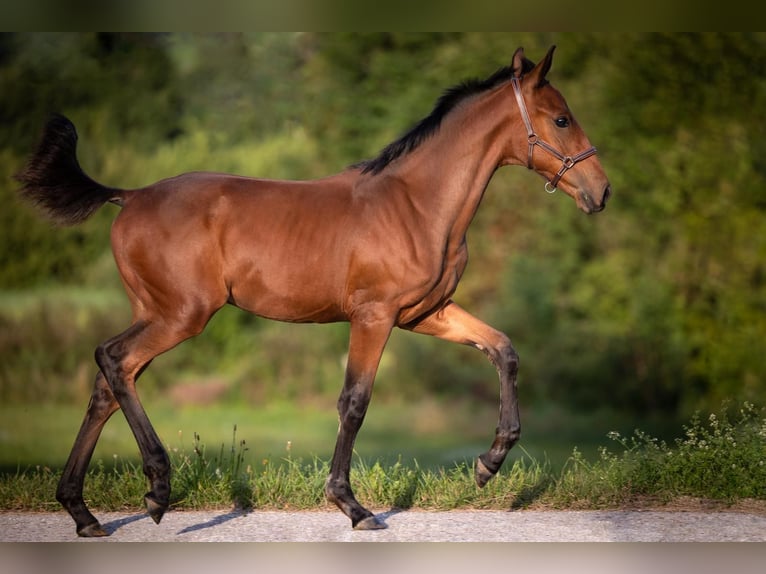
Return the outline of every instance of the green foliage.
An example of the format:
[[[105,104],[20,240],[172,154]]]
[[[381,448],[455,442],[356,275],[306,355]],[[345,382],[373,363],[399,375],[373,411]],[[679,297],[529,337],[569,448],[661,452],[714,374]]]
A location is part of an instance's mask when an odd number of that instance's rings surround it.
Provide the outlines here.
[[[168,389],[177,383],[202,384],[206,381],[222,381],[226,391],[218,396],[232,401],[240,398],[251,404],[277,399],[308,402],[319,397],[334,396],[339,390],[343,376],[344,358],[347,347],[347,325],[307,325],[271,324],[233,307],[226,307],[213,318],[203,336],[184,343],[177,351],[160,356],[141,380],[142,397],[167,396]],[[115,290],[95,292],[73,288],[59,288],[24,292],[7,292],[0,301],[0,398],[4,403],[63,402],[85,405],[90,394],[97,367],[93,358],[95,348],[102,342],[127,328],[130,320],[130,309],[124,294]]]
[[[766,37],[763,33],[643,34],[344,33],[338,34],[11,34],[0,37],[0,234],[0,290],[32,290],[76,284],[91,292],[119,284],[115,271],[108,267],[108,228],[117,208],[107,207],[82,228],[52,229],[16,199],[12,178],[31,149],[47,112],[57,110],[71,115],[80,129],[80,162],[95,179],[120,187],[140,186],[183,171],[204,169],[280,178],[320,177],[373,154],[427,114],[441,91],[467,77],[486,76],[507,63],[518,44],[535,60],[554,42],[558,47],[550,79],[563,92],[599,153],[615,192],[607,211],[585,219],[561,193],[549,198],[540,191],[538,178],[522,170],[502,170],[494,178],[469,236],[473,259],[455,299],[510,335],[521,354],[521,382],[524,401],[559,401],[579,410],[604,405],[625,411],[679,417],[719,404],[723,398],[756,401],[766,392],[766,365],[761,356],[766,333],[766,235],[762,231],[766,201],[766,128],[756,119],[766,103]],[[323,332],[264,324],[227,310],[202,337],[153,363],[144,383],[165,390],[181,378],[203,378],[220,371],[233,388],[245,383],[241,397],[335,395],[341,382],[346,330],[327,326]],[[45,303],[9,318],[7,298],[1,298],[0,397],[25,401],[34,396],[71,397],[77,387],[97,342],[125,328],[126,304],[117,302],[109,311]],[[408,335],[394,337],[380,372],[381,392],[415,399],[435,393],[496,402],[494,374],[481,354]],[[72,327],[71,315],[90,317]]]
[[[6,404],[29,402],[69,402],[76,400],[83,404],[89,395],[96,370],[93,354],[96,345],[124,329],[129,319],[129,310],[120,305],[123,297],[118,293],[58,288],[33,292],[5,292],[0,300],[0,401]]]
[[[92,127],[94,121],[108,122],[108,134],[101,133],[100,144],[104,144],[105,135],[112,142],[125,140],[145,146],[177,133],[181,101],[174,81],[174,70],[165,48],[163,35],[154,34],[89,33],[77,34],[66,33],[22,34],[6,35],[4,60],[0,63],[0,84],[5,87],[0,93],[0,122],[4,126],[0,136],[0,146],[26,154],[36,140],[42,122],[50,112],[59,111],[83,117],[84,126]]]

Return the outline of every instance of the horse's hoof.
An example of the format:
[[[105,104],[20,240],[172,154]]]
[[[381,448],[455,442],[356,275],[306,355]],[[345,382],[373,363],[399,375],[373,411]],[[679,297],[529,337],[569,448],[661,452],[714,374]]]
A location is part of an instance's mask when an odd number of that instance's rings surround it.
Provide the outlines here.
[[[489,470],[480,458],[477,458],[475,468],[475,480],[479,488],[483,488],[487,483],[495,474]]]
[[[77,530],[78,536],[86,538],[95,537],[105,537],[109,535],[98,522],[95,522]]]
[[[386,529],[387,525],[383,522],[373,515],[363,519],[354,526],[354,530],[377,530]]]
[[[167,505],[164,505],[159,503],[149,496],[147,495],[145,498],[145,503],[147,511],[149,515],[153,520],[155,524],[159,524],[164,514],[167,509]]]

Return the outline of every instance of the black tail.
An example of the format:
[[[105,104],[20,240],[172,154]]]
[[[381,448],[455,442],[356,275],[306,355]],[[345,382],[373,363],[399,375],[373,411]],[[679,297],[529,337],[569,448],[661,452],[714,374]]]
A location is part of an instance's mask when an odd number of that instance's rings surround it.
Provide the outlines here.
[[[94,181],[85,174],[78,163],[76,155],[77,134],[75,127],[70,120],[61,115],[54,115],[48,122],[37,150],[30,158],[24,170],[14,177],[23,185],[19,192],[22,196],[37,205],[47,216],[60,225],[73,225],[83,222],[105,203],[111,201],[120,204],[120,190],[106,187]]]

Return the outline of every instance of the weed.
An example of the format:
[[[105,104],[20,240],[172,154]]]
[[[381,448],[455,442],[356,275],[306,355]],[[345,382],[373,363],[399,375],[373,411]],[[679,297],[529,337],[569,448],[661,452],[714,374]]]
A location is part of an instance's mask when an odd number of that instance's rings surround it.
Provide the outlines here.
[[[249,465],[243,469],[245,454],[248,449],[244,440],[237,441],[237,428],[234,424],[231,444],[227,453],[223,443],[217,457],[210,459],[206,456],[206,448],[198,434],[194,432],[192,452],[188,453],[184,450],[171,449],[171,465],[175,470],[172,476],[171,490],[174,494],[171,503],[174,507],[195,508],[205,508],[229,503],[240,509],[250,509],[253,504],[252,487],[252,469]]]
[[[595,507],[624,505],[640,499],[664,503],[683,496],[734,502],[739,499],[766,498],[766,419],[761,419],[757,408],[746,401],[739,410],[735,421],[731,422],[725,403],[719,413],[711,413],[704,423],[698,412],[684,428],[684,436],[670,445],[639,430],[631,437],[624,437],[613,431],[607,437],[619,445],[622,453],[615,453],[601,446],[599,459],[594,463],[588,463],[575,449],[557,484],[556,496],[560,504],[575,504]]]

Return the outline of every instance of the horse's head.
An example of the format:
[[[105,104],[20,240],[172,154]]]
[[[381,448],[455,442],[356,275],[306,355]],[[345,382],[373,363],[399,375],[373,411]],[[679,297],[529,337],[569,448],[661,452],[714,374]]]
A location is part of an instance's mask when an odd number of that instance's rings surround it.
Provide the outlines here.
[[[546,179],[545,190],[552,193],[557,187],[574,199],[580,209],[586,213],[598,212],[604,209],[611,192],[609,181],[588,138],[574,117],[561,93],[545,79],[551,65],[555,46],[552,46],[543,60],[537,65],[525,58],[523,48],[517,49],[513,57],[512,66],[513,74],[511,82],[523,127],[526,131],[526,140],[522,135],[513,138],[515,142],[523,141],[523,145],[515,145],[509,163],[525,164]]]

